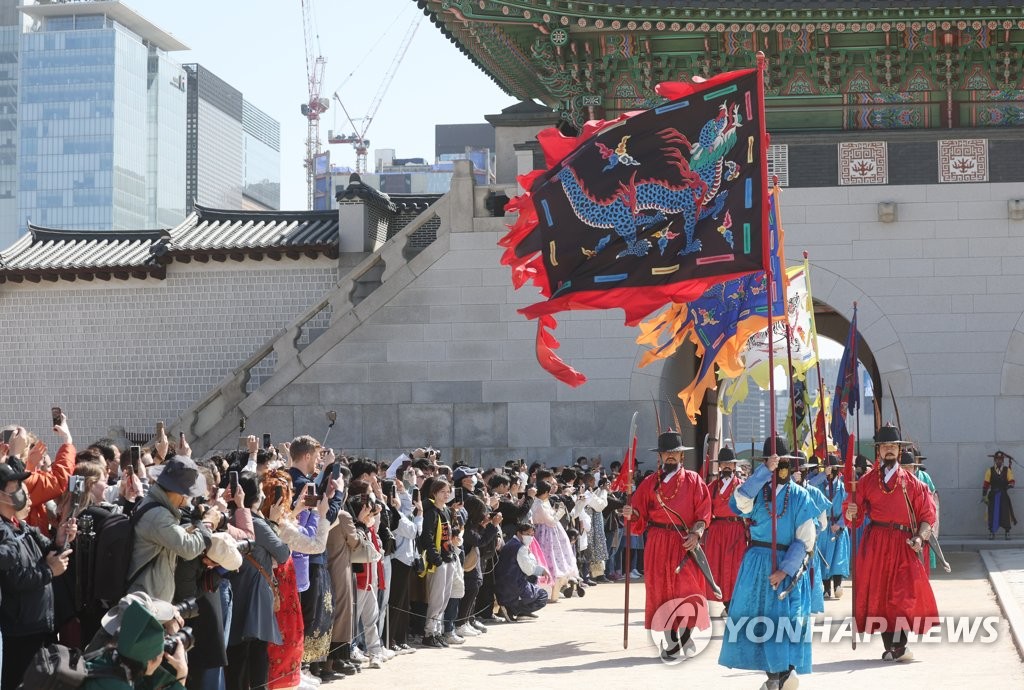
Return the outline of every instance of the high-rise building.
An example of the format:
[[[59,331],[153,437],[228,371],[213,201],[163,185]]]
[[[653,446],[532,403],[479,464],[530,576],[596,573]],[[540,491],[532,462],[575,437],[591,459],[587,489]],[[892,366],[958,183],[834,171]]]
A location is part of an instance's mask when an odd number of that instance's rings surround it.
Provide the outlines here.
[[[243,98],[242,120],[244,141],[242,208],[248,210],[280,210],[280,123]]]
[[[20,17],[17,0],[0,0],[0,245],[7,246],[16,238],[18,225],[17,176],[17,151],[18,137],[17,128],[18,60],[20,36]]]
[[[244,99],[242,93],[200,64],[187,64],[188,86],[186,176],[186,206],[198,205],[216,208],[247,208],[253,210],[277,210],[280,206],[280,124]]]
[[[241,192],[243,173],[242,93],[201,65],[185,64],[188,86],[187,127],[187,149],[185,203],[188,208],[195,203],[212,208],[239,208],[241,204]]]
[[[184,217],[184,176],[186,81],[183,71],[168,55],[188,47],[117,0],[102,1],[30,5],[19,8],[32,22],[20,38],[20,84],[18,96],[19,145],[18,158],[18,227],[23,230],[28,223],[45,227],[107,230],[171,227]]]

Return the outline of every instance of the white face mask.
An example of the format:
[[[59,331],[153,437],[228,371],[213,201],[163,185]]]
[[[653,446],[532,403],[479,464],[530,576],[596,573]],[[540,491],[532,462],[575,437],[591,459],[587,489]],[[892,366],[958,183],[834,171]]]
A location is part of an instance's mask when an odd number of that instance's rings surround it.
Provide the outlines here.
[[[533,535],[524,535],[521,537],[522,543],[523,541],[524,546],[529,547],[533,540]]]

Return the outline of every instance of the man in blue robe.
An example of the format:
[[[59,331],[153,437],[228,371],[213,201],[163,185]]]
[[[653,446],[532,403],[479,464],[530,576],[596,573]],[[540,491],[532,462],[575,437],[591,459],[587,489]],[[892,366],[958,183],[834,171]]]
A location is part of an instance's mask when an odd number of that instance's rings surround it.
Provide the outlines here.
[[[811,673],[811,639],[810,632],[811,586],[807,564],[813,552],[816,535],[814,523],[821,511],[804,488],[791,481],[792,459],[781,439],[775,438],[774,455],[770,438],[764,443],[763,462],[734,494],[730,502],[736,514],[750,519],[750,541],[737,577],[737,584],[729,610],[719,663],[725,667],[765,671],[767,677],[762,690],[791,690],[799,685],[797,674]],[[772,522],[776,525],[775,554],[772,542]],[[771,494],[773,474],[776,481],[775,495]]]
[[[826,462],[827,479],[823,491],[830,504],[827,511],[828,527],[818,538],[818,548],[827,565],[823,574],[824,595],[827,599],[843,597],[842,583],[844,578],[848,578],[850,574],[851,541],[850,532],[843,517],[843,504],[847,496],[842,474],[842,462],[836,454],[829,453]]]

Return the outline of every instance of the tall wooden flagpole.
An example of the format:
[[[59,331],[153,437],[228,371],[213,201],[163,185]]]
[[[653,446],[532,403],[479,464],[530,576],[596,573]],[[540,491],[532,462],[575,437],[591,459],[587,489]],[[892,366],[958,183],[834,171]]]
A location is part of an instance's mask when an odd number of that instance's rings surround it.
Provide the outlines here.
[[[624,564],[623,570],[625,575],[623,649],[628,649],[630,584],[631,580],[631,540],[630,519],[623,519],[623,527],[625,543]],[[633,492],[633,482],[636,465],[635,459],[637,442],[637,428],[638,412],[634,412],[631,423],[627,448],[627,504]]]

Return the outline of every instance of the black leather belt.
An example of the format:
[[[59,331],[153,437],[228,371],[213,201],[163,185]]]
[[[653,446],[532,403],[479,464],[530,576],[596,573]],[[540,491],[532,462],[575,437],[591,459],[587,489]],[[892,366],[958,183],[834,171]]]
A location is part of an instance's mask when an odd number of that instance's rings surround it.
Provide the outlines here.
[[[898,523],[873,521],[869,523],[870,527],[878,526],[905,532],[908,533],[913,533],[913,530],[908,526]]]
[[[771,549],[773,545],[769,542],[755,541],[751,541],[748,545],[748,549],[754,547],[761,547]],[[779,543],[775,547],[777,551],[784,551],[788,549],[789,544],[783,544]]]
[[[660,523],[652,522],[648,522],[648,527],[655,528],[677,531],[683,531],[682,527],[678,525]]]
[[[743,518],[739,517],[713,517],[711,521],[741,522],[743,522]]]

